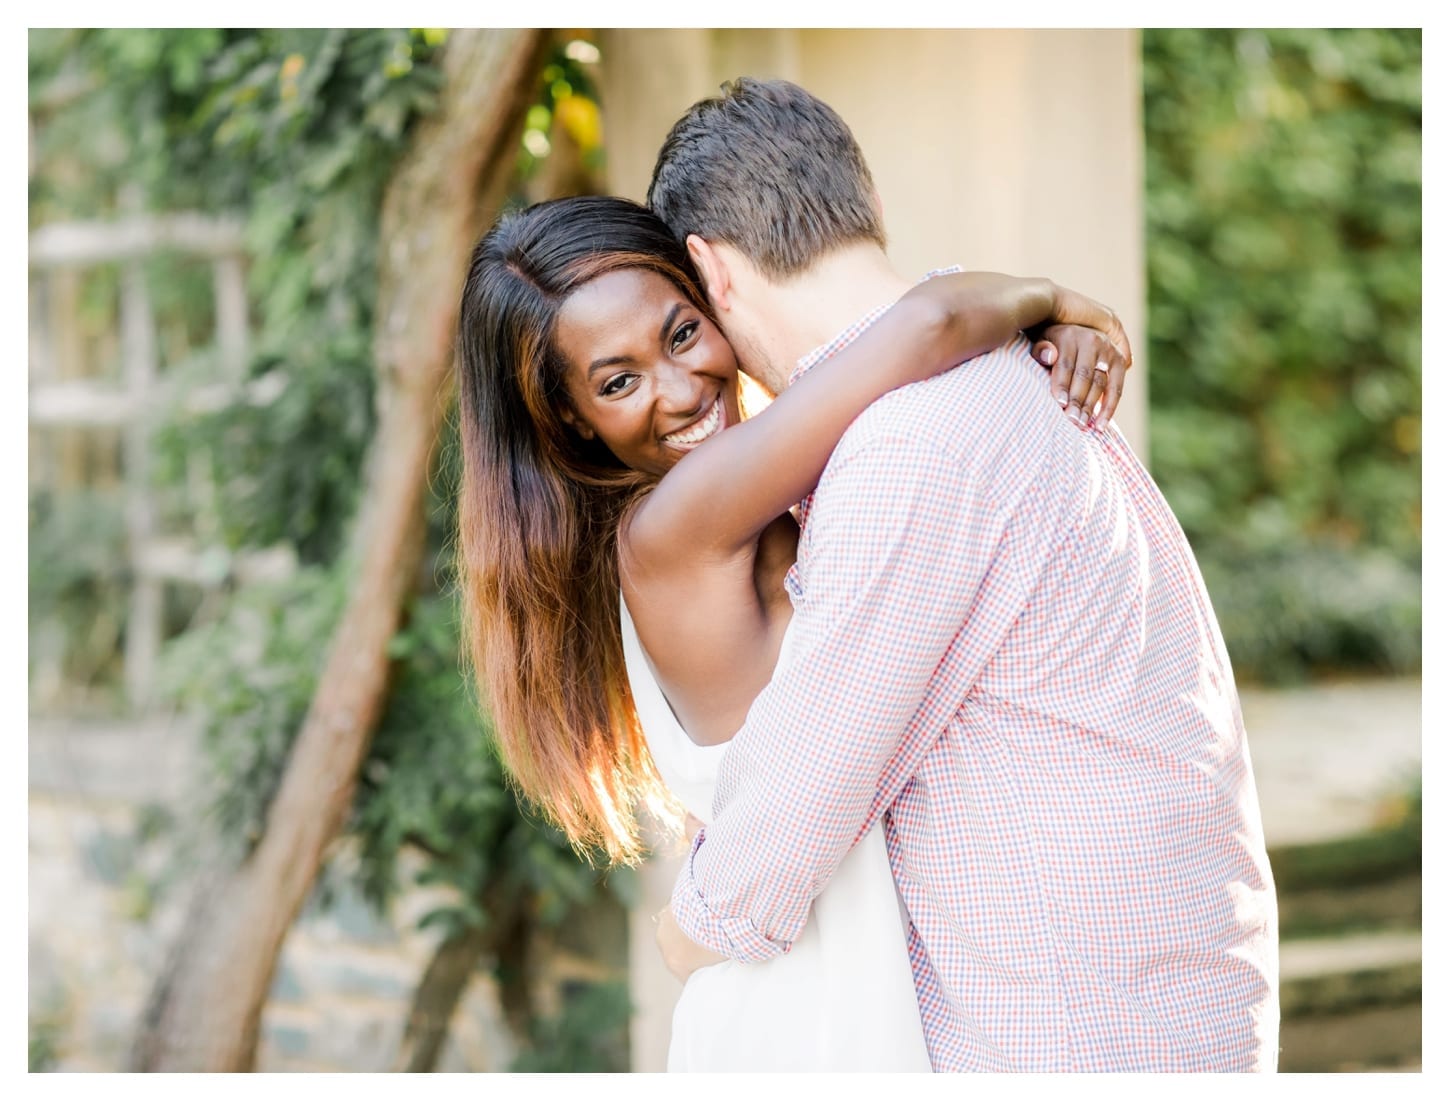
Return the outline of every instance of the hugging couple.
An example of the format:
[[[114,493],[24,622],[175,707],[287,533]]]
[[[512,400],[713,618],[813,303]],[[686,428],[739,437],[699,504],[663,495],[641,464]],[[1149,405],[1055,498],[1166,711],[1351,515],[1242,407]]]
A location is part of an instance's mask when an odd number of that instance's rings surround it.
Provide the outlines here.
[[[459,338],[463,479],[459,562],[470,654],[515,783],[577,843],[626,862],[640,853],[634,808],[667,797],[689,812],[691,846],[657,936],[666,964],[686,984],[675,1011],[669,1069],[712,1071],[1272,1071],[1278,1051],[1277,908],[1231,665],[1192,553],[1165,500],[1110,419],[1132,356],[1113,311],[1047,280],[948,270],[913,284],[888,264],[880,204],[858,145],[835,111],[793,83],[741,79],[692,107],[666,138],[644,206],[611,197],[557,199],[502,218],[476,246],[463,295]],[[743,417],[738,371],[777,395],[761,414]]]

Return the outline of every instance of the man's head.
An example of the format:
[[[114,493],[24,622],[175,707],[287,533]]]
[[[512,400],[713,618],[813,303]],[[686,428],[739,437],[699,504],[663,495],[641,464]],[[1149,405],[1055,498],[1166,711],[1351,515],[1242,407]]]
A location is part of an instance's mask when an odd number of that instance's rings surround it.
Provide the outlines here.
[[[842,118],[827,105],[794,83],[741,78],[723,86],[721,95],[697,102],[671,129],[657,160],[646,201],[682,242],[691,234],[733,246],[770,278],[781,281],[801,272],[823,255],[845,245],[868,241],[885,248],[885,237],[872,179],[860,149]]]
[[[828,105],[793,83],[742,78],[723,86],[721,95],[699,101],[674,125],[659,154],[647,196],[648,204],[687,247],[707,287],[721,323],[748,371],[763,346],[762,317],[752,308],[751,291],[790,281],[833,252],[856,244],[886,248],[880,205],[864,156],[844,121]]]

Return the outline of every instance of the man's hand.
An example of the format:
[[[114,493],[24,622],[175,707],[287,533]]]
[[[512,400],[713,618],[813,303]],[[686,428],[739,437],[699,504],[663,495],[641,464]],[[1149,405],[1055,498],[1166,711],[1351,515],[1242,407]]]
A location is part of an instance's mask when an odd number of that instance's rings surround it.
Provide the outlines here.
[[[679,981],[685,982],[694,971],[700,968],[725,961],[727,957],[718,954],[690,939],[680,928],[674,918],[671,910],[668,906],[656,916],[656,941],[666,966]]]

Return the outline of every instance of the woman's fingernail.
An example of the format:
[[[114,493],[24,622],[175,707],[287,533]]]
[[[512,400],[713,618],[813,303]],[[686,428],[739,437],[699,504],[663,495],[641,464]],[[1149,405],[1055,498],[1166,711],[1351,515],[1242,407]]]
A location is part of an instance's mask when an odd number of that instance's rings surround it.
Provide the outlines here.
[[[1058,403],[1061,407],[1066,407],[1068,400],[1068,395],[1064,392],[1059,392],[1056,396]]]

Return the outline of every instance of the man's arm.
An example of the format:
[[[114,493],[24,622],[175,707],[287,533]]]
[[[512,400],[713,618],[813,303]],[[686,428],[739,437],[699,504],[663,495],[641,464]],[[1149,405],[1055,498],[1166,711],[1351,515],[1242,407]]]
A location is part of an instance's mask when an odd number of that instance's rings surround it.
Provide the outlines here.
[[[763,960],[788,949],[806,920],[809,906],[849,850],[895,798],[959,702],[962,689],[978,670],[955,671],[955,700],[925,700],[932,675],[970,618],[984,581],[1004,567],[999,550],[1005,521],[959,461],[926,442],[878,438],[836,458],[817,492],[810,525],[805,596],[796,609],[791,658],[755,703],[723,761],[713,823],[698,835],[675,888],[671,907],[681,930],[699,944],[739,960]],[[972,623],[972,630],[1005,633],[1011,623]],[[912,722],[923,709],[931,712],[927,722]]]

